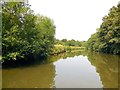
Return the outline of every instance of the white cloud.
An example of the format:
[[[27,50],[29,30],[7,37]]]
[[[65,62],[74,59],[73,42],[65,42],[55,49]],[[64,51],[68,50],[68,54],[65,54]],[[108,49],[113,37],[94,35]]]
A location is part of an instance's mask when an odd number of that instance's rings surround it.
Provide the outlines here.
[[[118,4],[119,0],[29,0],[29,2],[32,6],[30,7],[36,12],[34,13],[39,13],[39,14],[47,16],[53,19],[55,23],[56,27],[56,38],[61,39],[65,38],[70,39],[83,40],[87,40],[91,35],[92,34],[96,32],[96,28],[98,28],[102,22],[102,17],[108,14],[108,10],[113,6]]]

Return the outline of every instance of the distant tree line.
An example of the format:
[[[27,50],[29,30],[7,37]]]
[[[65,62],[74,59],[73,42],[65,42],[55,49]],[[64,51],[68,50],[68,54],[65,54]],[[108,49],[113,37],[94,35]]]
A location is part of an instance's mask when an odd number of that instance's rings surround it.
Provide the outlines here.
[[[2,7],[2,58],[4,62],[10,60],[15,60],[20,59],[31,56],[38,55],[42,57],[45,56],[49,55],[50,51],[54,44],[55,26],[53,22],[50,18],[43,16],[39,15],[35,15],[33,10],[32,12],[31,8],[30,10],[30,6],[28,2],[3,2]]]
[[[100,24],[100,28],[98,28],[96,33],[91,36],[87,42],[87,49],[93,50],[94,51],[107,53],[116,54],[120,54],[120,3],[116,6],[118,7],[113,6],[110,10],[107,16],[103,17],[103,21],[101,25]]]
[[[85,42],[86,41],[80,41],[72,39],[73,40],[61,39],[63,40],[55,39],[55,44],[59,44],[65,46],[76,46],[80,47],[84,46]]]

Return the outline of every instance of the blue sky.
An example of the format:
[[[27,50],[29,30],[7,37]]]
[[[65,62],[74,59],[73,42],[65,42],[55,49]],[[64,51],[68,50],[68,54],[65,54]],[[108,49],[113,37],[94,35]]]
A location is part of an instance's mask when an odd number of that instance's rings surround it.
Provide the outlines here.
[[[70,39],[81,40],[79,41],[87,40],[91,35],[92,34],[96,32],[96,28],[100,28],[99,27],[102,22],[102,20],[103,16],[107,15],[109,10],[112,6],[116,6],[118,4],[119,0],[29,0],[29,2],[31,5],[31,9],[35,11],[36,14],[44,15],[48,17],[49,17],[54,20],[54,23],[56,27],[56,32],[55,37],[58,39],[64,39],[62,38]]]

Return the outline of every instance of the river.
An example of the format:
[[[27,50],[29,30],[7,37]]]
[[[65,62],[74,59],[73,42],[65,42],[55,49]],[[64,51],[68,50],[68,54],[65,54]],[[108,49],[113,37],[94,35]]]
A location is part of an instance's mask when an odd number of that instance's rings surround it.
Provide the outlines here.
[[[116,55],[101,54],[90,52],[73,52],[69,53],[65,53],[53,56],[50,57],[42,62],[29,65],[29,66],[20,67],[8,68],[4,68],[2,71],[2,87],[5,88],[118,88],[118,60],[120,60],[120,57]]]

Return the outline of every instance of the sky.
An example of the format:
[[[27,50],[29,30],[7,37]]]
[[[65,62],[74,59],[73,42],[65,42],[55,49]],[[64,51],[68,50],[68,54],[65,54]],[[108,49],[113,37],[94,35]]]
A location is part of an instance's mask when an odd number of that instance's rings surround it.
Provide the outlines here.
[[[109,10],[112,6],[117,6],[117,5],[120,0],[28,0],[31,6],[31,9],[34,10],[35,13],[38,14],[46,16],[52,19],[53,20],[56,27],[56,30],[55,37],[60,40],[65,38],[69,40],[72,39],[81,41],[88,40],[91,35],[96,32],[96,29],[100,27],[100,25],[102,22],[102,18],[106,15],[108,14]]]

